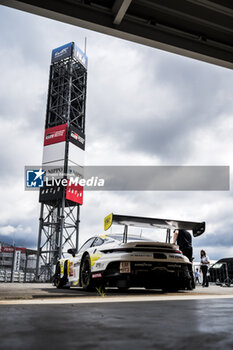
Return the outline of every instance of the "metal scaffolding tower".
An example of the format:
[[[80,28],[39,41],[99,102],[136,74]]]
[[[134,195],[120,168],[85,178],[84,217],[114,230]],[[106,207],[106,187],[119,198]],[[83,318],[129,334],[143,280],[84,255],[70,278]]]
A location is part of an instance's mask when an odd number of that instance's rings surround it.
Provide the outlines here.
[[[76,127],[84,133],[85,133],[85,110],[86,90],[87,70],[82,64],[73,57],[70,57],[66,59],[52,64],[50,70],[50,76],[48,98],[46,121],[45,128],[49,128],[55,126],[66,123]]]
[[[50,73],[45,128],[45,133],[43,163],[43,168],[51,166],[56,167],[56,162],[51,161],[46,163],[44,155],[50,153],[53,146],[54,161],[56,160],[56,153],[54,151],[59,143],[65,146],[63,154],[58,156],[57,158],[62,159],[63,179],[67,179],[68,165],[71,160],[69,151],[71,147],[84,151],[85,143],[85,110],[86,96],[87,74],[87,57],[73,42],[53,50],[52,55],[52,62],[50,68]],[[45,185],[40,190],[40,196],[39,200],[41,204],[39,223],[38,246],[36,272],[36,277],[38,281],[43,275],[43,279],[50,280],[54,273],[54,266],[58,259],[62,258],[65,251],[69,248],[78,249],[79,225],[80,202],[80,198],[73,196],[73,191],[69,190],[65,187],[55,185],[51,186]],[[68,191],[72,192],[72,196],[68,196]],[[71,165],[81,165],[74,162]],[[64,135],[61,141],[62,132]]]

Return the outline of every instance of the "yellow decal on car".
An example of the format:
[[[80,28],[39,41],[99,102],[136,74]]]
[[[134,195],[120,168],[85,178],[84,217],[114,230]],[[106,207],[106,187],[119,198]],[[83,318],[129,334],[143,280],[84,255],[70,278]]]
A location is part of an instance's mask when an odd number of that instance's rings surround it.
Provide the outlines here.
[[[94,253],[96,254],[91,254],[90,257],[90,261],[92,267],[98,259],[99,260],[101,258],[102,254],[98,253]]]
[[[106,239],[107,237],[108,236],[104,234],[99,236],[101,239]]]
[[[64,272],[64,261],[61,261],[60,259],[60,274],[62,274],[63,276]]]
[[[105,231],[109,229],[110,228],[112,224],[113,215],[112,213],[110,214],[104,218],[104,229]]]

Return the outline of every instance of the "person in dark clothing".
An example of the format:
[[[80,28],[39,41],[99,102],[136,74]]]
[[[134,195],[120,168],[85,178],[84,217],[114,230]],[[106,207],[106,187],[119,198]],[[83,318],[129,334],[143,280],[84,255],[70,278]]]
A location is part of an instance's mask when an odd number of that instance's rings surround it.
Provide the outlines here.
[[[203,250],[202,249],[200,253],[201,263],[201,269],[203,276],[202,288],[203,287],[208,287],[209,285],[207,274],[208,270],[208,264],[210,264],[209,257],[207,256],[205,251]]]
[[[191,263],[193,260],[193,254],[192,241],[192,237],[190,233],[188,231],[179,229],[181,230],[174,230],[173,243],[176,243],[179,247],[179,248],[182,252],[189,260]]]

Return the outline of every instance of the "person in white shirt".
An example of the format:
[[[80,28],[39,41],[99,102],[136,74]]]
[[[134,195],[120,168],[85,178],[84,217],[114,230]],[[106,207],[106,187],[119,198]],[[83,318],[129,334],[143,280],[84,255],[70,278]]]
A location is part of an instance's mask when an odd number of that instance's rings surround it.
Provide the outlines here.
[[[208,267],[209,262],[210,264],[209,257],[205,254],[207,253],[203,250],[202,249],[200,253],[201,261],[201,269],[203,276],[202,288],[203,287],[208,287],[208,281],[207,277]]]

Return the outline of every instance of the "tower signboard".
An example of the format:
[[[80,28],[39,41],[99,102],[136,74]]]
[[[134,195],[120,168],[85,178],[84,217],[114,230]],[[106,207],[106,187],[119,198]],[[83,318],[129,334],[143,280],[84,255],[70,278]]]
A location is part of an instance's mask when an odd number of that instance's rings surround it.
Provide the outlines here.
[[[88,61],[87,57],[75,43],[71,42],[55,49],[52,51],[46,115],[42,167],[45,174],[45,178],[44,185],[40,189],[39,201],[41,205],[38,241],[37,270],[37,279],[46,272],[39,269],[39,262],[42,258],[43,269],[47,271],[48,279],[51,279],[54,272],[54,266],[59,258],[62,258],[64,252],[69,248],[73,248],[78,249],[79,221],[79,217],[80,207],[83,203],[83,187],[76,183],[72,182],[69,175],[74,167],[77,173],[82,177],[84,164],[85,140],[85,115],[87,72],[87,67]]]

